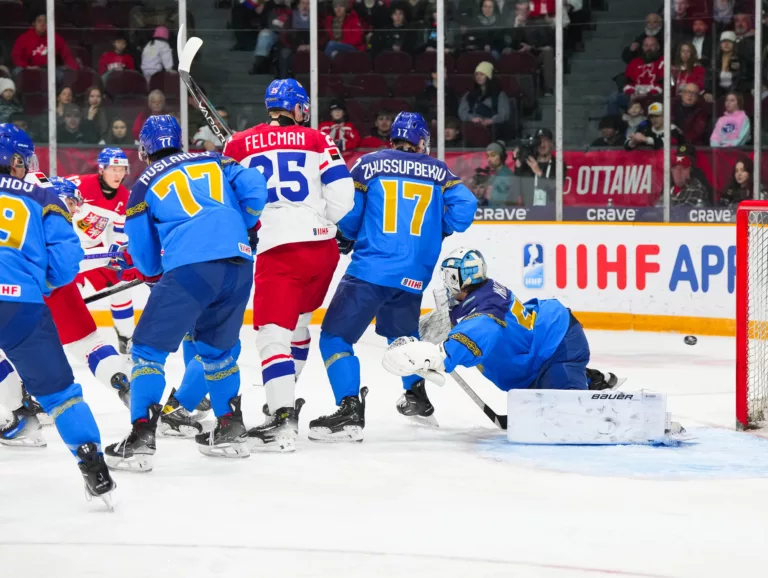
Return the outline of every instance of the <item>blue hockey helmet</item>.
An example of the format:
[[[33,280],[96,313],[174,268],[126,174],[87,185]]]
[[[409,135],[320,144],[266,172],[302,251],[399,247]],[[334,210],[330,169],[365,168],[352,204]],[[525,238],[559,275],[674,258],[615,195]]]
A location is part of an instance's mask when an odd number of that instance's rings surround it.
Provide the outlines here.
[[[441,272],[444,284],[448,291],[450,297],[454,297],[463,290],[473,285],[479,285],[487,280],[487,264],[481,252],[475,249],[459,248],[451,252],[441,263]]]
[[[64,203],[70,210],[70,212],[75,212],[77,208],[81,207],[83,203],[83,198],[77,186],[70,180],[60,177],[49,177],[48,180],[53,188],[55,193]]]
[[[35,151],[35,147],[33,141],[25,131],[10,123],[2,123],[0,126],[0,136],[7,137],[12,144],[15,154],[20,156],[27,171],[39,171],[39,163]]]
[[[279,79],[271,82],[266,90],[265,97],[265,105],[268,110],[273,109],[286,110],[293,114],[296,106],[299,105],[305,120],[309,116],[310,99],[304,87],[297,81],[293,79]]]
[[[149,117],[144,124],[139,134],[140,150],[140,156],[142,160],[146,160],[148,156],[165,149],[182,149],[182,133],[181,128],[177,120],[173,117],[169,115],[155,115]]]
[[[103,149],[102,149],[97,158],[97,164],[100,169],[104,169],[110,166],[121,166],[126,167],[126,174],[130,172],[130,167],[128,157],[122,149],[115,147],[108,147]]]
[[[402,112],[396,116],[391,126],[390,135],[390,142],[403,141],[407,142],[418,148],[421,147],[421,152],[429,153],[430,132],[427,124],[422,116],[418,113]]]
[[[7,135],[0,135],[0,167],[11,167],[13,163],[13,159],[16,154],[12,140]]]

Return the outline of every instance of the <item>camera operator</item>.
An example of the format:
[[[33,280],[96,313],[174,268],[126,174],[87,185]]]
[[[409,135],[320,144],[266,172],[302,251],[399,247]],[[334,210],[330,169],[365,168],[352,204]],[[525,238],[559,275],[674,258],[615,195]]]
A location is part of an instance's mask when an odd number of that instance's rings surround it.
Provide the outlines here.
[[[556,163],[553,155],[554,151],[553,134],[550,130],[542,128],[538,130],[534,136],[524,140],[520,147],[515,150],[515,173],[518,189],[524,206],[543,206],[555,202],[556,188]]]

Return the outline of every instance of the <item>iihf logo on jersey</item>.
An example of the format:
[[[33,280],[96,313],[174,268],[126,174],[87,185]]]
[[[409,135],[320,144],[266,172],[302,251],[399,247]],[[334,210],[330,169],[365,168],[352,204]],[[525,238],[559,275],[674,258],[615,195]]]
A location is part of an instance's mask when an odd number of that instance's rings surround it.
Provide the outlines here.
[[[523,285],[527,288],[542,288],[544,284],[543,250],[541,244],[526,244],[524,247],[523,264]]]
[[[409,278],[402,278],[401,285],[417,290],[421,290],[423,286],[423,281],[414,280]]]

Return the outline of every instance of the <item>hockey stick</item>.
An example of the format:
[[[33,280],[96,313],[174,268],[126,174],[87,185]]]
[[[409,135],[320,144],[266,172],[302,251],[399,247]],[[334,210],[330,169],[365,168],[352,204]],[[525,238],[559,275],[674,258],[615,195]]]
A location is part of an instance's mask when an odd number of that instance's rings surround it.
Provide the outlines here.
[[[450,374],[458,384],[477,405],[494,424],[501,429],[506,430],[507,428],[507,416],[497,414],[484,402],[458,373],[454,370]]]
[[[134,280],[121,284],[116,285],[110,288],[85,298],[84,301],[87,304],[97,301],[103,298],[108,297],[137,286],[144,282],[138,279],[134,279]]]
[[[179,31],[177,38],[177,50],[179,57],[178,73],[181,79],[196,102],[200,111],[213,132],[223,145],[232,137],[233,133],[224,120],[217,113],[215,108],[191,76],[190,70],[193,59],[204,43],[199,37],[192,37],[182,46],[182,38],[184,30],[183,25]]]
[[[117,258],[123,254],[123,252],[109,252],[97,254],[87,255],[83,258],[84,260],[101,259],[113,259]]]

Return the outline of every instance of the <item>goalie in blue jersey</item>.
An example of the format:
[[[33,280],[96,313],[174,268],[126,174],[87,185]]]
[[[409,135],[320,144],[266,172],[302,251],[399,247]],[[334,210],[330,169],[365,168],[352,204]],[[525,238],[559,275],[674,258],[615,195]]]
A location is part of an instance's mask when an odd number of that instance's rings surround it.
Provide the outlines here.
[[[477,204],[475,197],[442,162],[428,155],[430,135],[424,119],[419,114],[403,112],[396,117],[391,128],[391,149],[366,154],[357,161],[351,171],[356,190],[354,208],[338,223],[341,251],[349,252],[354,242],[352,261],[336,291],[322,325],[320,348],[339,410],[334,413],[314,420],[310,423],[309,438],[316,441],[363,441],[365,389],[360,387],[360,364],[352,349],[375,317],[377,333],[391,341],[402,335],[417,335],[422,292],[431,278],[445,236],[466,230],[472,223]],[[423,379],[415,374],[403,378],[404,394],[398,403],[398,411],[405,415],[429,419],[434,410],[426,397]]]

